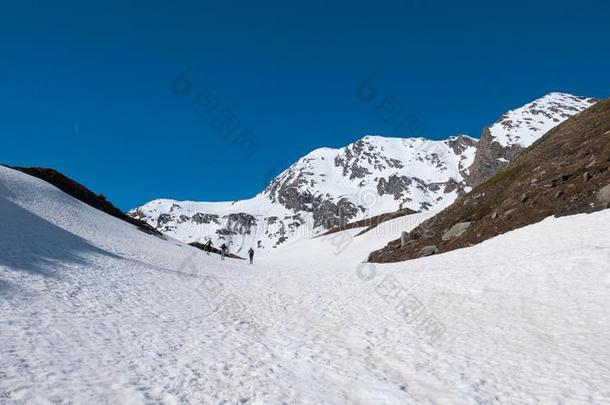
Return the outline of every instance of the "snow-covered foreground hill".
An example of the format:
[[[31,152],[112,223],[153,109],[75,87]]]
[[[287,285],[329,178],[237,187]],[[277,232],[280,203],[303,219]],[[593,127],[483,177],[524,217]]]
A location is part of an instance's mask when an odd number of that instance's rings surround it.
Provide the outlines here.
[[[0,402],[150,403],[327,403],[386,404],[425,403],[608,403],[610,396],[610,237],[607,231],[610,211],[546,220],[467,249],[393,265],[361,264],[368,253],[424,219],[426,214],[400,218],[357,237],[358,229],[296,243],[250,265],[238,260],[222,261],[178,242],[150,236],[125,223],[82,204],[41,181],[0,166],[0,365]]]

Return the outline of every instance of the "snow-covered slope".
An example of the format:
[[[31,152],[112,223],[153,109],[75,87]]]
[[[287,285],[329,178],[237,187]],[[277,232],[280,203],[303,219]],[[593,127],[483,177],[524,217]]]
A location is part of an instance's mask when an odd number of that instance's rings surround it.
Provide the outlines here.
[[[494,124],[490,128],[491,137],[502,146],[507,147],[515,144],[523,148],[528,147],[548,131],[574,115],[586,109],[595,103],[595,99],[570,95],[565,93],[554,92],[548,94],[543,97],[516,109],[510,111],[505,114]]]
[[[390,138],[378,136],[368,136],[341,149],[322,148],[314,151],[299,160],[271,182],[264,192],[273,201],[292,208],[307,209],[307,204],[316,204],[316,198],[333,201],[338,205],[340,200],[344,199],[352,203],[354,207],[345,207],[344,214],[354,218],[362,215],[371,216],[395,210],[400,206],[416,210],[426,210],[434,206],[442,206],[453,199],[459,188],[464,172],[470,165],[474,157],[476,139],[462,135],[443,141],[433,141],[422,138]],[[328,228],[339,224],[331,217],[320,217],[315,224]],[[292,200],[293,195],[311,195],[312,201]]]
[[[467,183],[472,186],[479,184],[506,167],[523,149],[528,147],[552,129],[566,120],[588,108],[598,101],[592,98],[580,97],[558,92],[553,92],[521,107],[510,111],[506,113],[492,125],[483,129],[473,163],[469,169]]]
[[[378,136],[367,136],[345,147],[337,149],[325,148],[316,149],[296,162],[274,179],[265,190],[250,200],[219,203],[203,203],[168,200],[155,200],[133,210],[128,214],[145,221],[162,232],[185,242],[204,242],[211,239],[216,246],[224,242],[229,244],[233,253],[242,254],[251,247],[266,251],[310,237],[338,225],[402,208],[409,208],[416,211],[439,211],[452,203],[458,195],[507,165],[522,148],[529,145],[553,127],[591,105],[595,100],[558,93],[551,93],[539,99],[507,113],[495,124],[484,131],[480,142],[463,134],[443,141],[434,141],[421,138],[390,138]]]
[[[154,200],[128,213],[147,222],[166,234],[186,242],[204,242],[211,238],[215,246],[227,241],[235,254],[242,254],[251,247],[264,251],[281,245],[310,237],[338,225],[402,208],[417,210],[439,209],[449,205],[464,188],[463,178],[474,157],[476,140],[465,136],[457,136],[444,141],[433,141],[420,138],[407,139],[368,136],[340,149],[323,148],[315,150],[297,161],[273,180],[265,190],[250,200],[221,203],[203,203],[168,200]]]
[[[425,213],[396,219],[358,237],[354,229],[277,248],[277,253],[248,264],[240,260],[220,260],[179,242],[146,235],[132,226],[85,205],[38,179],[0,166],[0,360],[0,403],[157,403],[332,404],[607,403],[610,399],[610,267],[610,236],[607,231],[610,211],[547,220],[469,248],[406,263],[375,266],[361,263],[371,249],[379,247],[429,216]]]

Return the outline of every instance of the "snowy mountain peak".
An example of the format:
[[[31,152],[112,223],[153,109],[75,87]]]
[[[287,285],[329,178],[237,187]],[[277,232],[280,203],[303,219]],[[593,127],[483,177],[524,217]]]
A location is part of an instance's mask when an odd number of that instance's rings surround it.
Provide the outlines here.
[[[549,131],[566,120],[595,104],[597,100],[592,98],[580,97],[569,94],[557,92],[552,92],[519,108],[507,112],[493,125],[484,129],[479,142],[474,162],[468,171],[467,183],[471,186],[479,184],[508,165],[523,149],[528,147],[543,136]]]
[[[459,136],[444,140],[430,140],[422,138],[390,138],[374,135],[368,135],[342,148],[319,148],[305,155],[273,179],[265,189],[252,199],[225,203],[202,203],[167,200],[155,200],[133,210],[129,214],[152,225],[162,232],[186,242],[201,242],[211,238],[215,246],[224,242],[231,245],[237,255],[251,246],[264,250],[314,235],[348,222],[407,207],[415,211],[436,209],[449,205],[464,189],[464,176],[475,155],[477,141],[471,137]]]
[[[272,181],[265,191],[271,200],[285,204],[288,190],[296,190],[298,194],[322,195],[334,200],[346,198],[355,203],[360,192],[374,192],[381,197],[388,192],[393,195],[393,204],[381,204],[375,207],[364,207],[365,212],[377,214],[391,208],[396,209],[399,202],[414,209],[427,209],[440,196],[429,196],[432,201],[421,195],[416,200],[412,198],[413,194],[428,194],[423,183],[441,184],[451,181],[458,183],[462,180],[462,171],[472,163],[477,141],[467,137],[438,141],[421,138],[392,138],[368,135],[342,148],[334,149],[326,148],[317,150],[300,159]],[[400,178],[404,184],[397,184],[391,191],[386,189],[384,184],[392,178]],[[406,183],[411,184],[414,178],[420,187],[413,185],[414,189],[406,192]],[[416,193],[417,187],[423,193]],[[289,203],[291,209],[295,204]]]
[[[186,242],[201,242],[212,238],[214,244],[228,243],[238,255],[252,246],[262,250],[269,250],[280,245],[316,235],[346,223],[404,208],[416,211],[436,211],[448,206],[471,186],[508,163],[523,144],[530,144],[551,128],[590,105],[594,100],[560,93],[551,93],[522,107],[506,113],[492,128],[485,131],[480,141],[467,135],[459,134],[444,140],[432,140],[424,138],[395,138],[376,135],[367,135],[341,148],[322,147],[314,150],[298,160],[272,180],[264,190],[252,199],[232,202],[204,203],[157,200],[132,210],[129,214],[152,225],[162,232]],[[511,146],[502,148],[500,141]]]
[[[490,133],[494,140],[504,147],[515,144],[526,148],[551,129],[567,119],[591,106],[597,101],[593,98],[581,97],[559,92],[552,92],[540,98],[519,108],[510,111],[505,114],[494,124],[490,128]]]

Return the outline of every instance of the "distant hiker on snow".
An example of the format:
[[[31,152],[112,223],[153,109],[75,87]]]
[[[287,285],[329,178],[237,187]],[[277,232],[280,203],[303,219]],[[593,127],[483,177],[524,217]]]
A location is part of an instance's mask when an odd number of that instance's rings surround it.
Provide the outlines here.
[[[254,263],[253,262],[254,252],[253,248],[250,248],[248,252],[249,257],[250,261],[250,264]]]
[[[212,241],[210,240],[209,239],[205,245],[204,244],[204,249],[207,253],[209,256],[212,249]]]
[[[227,253],[228,248],[226,244],[224,243],[220,246],[221,252],[221,259],[224,260]]]

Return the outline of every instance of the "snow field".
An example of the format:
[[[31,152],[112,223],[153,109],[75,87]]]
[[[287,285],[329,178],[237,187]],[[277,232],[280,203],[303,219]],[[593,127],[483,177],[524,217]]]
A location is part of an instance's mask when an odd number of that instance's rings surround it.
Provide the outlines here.
[[[344,231],[340,250],[332,239],[320,237],[289,245],[268,256],[256,258],[254,266],[239,260],[222,261],[174,240],[157,238],[82,204],[41,181],[0,166],[0,210],[3,226],[0,246],[0,403],[100,402],[105,403],[264,403],[335,404],[608,403],[610,382],[610,258],[609,211],[543,221],[473,247],[413,261],[386,265],[361,264],[368,254],[427,218],[421,214],[383,223],[378,230],[355,236],[360,230]]]

